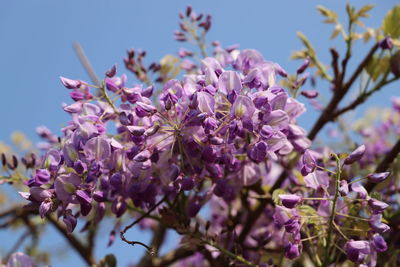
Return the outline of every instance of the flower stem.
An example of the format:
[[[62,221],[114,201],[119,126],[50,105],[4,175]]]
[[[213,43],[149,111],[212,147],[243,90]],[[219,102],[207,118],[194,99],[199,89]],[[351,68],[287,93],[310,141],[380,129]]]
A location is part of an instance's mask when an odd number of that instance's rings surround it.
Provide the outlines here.
[[[350,218],[357,220],[369,221],[369,219],[364,218],[355,216],[347,215],[349,214],[340,213],[336,213],[336,215]]]
[[[315,197],[304,197],[303,200],[331,200],[329,198],[325,198]]]
[[[334,221],[336,213],[336,203],[339,196],[340,196],[339,191],[340,182],[341,174],[341,168],[340,161],[339,157],[335,154],[334,153],[335,160],[336,158],[337,170],[335,180],[335,193],[332,205],[331,215],[330,216],[328,230],[327,242],[325,247],[325,251],[324,260],[322,265],[323,267],[327,267],[328,266],[330,262],[329,251],[331,245],[332,235],[334,225]]]
[[[364,177],[357,179],[350,182],[349,181],[348,185],[354,184],[353,183],[361,181],[367,178],[368,177]]]
[[[104,81],[103,81],[101,85],[101,91],[102,95],[106,101],[112,108],[116,114],[119,114],[118,110],[114,104],[109,97],[107,93],[106,88]]]
[[[234,259],[235,260],[240,262],[248,266],[255,267],[259,267],[259,265],[253,263],[248,261],[241,256],[239,255],[237,255],[224,248],[219,246],[219,245],[214,242],[210,241],[205,241],[207,244],[217,249],[221,252]]]

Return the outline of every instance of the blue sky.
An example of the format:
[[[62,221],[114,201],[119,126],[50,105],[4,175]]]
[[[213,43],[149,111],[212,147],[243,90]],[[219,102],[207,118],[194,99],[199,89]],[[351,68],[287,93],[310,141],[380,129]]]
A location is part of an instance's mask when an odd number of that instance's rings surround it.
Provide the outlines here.
[[[18,129],[36,142],[35,127],[45,124],[56,133],[69,119],[60,107],[62,102],[71,103],[67,91],[62,87],[58,77],[62,76],[84,80],[88,78],[72,49],[72,43],[79,40],[97,73],[102,75],[106,69],[116,62],[123,72],[122,59],[127,48],[141,48],[148,52],[148,62],[155,61],[168,53],[175,53],[181,45],[173,40],[173,31],[177,29],[178,13],[190,3],[197,11],[213,14],[213,26],[207,40],[218,40],[225,46],[237,43],[243,48],[253,48],[259,50],[266,59],[277,62],[289,72],[294,72],[300,62],[289,61],[290,52],[303,48],[295,33],[300,30],[306,34],[317,49],[322,60],[330,62],[328,50],[330,46],[343,47],[339,41],[329,42],[332,26],[320,23],[321,19],[314,6],[321,4],[338,12],[343,21],[345,17],[344,9],[346,1],[267,1],[263,0],[245,1],[232,0],[228,1],[181,1],[84,0],[55,1],[51,0],[0,1],[0,74],[1,80],[0,115],[0,140],[9,142],[10,134]],[[121,267],[128,262],[137,260],[143,251],[141,248],[131,248],[119,241],[110,249],[105,248],[111,225],[106,225],[101,235],[103,239],[99,241],[97,255],[118,252]],[[378,26],[386,12],[399,1],[375,1],[376,7],[371,13],[373,17],[365,21],[367,25]],[[389,86],[380,96],[370,99],[366,105],[390,106],[390,96],[398,94],[398,86]],[[75,253],[60,261],[54,262],[53,266],[83,265]],[[311,110],[299,122],[307,130],[315,118],[317,114]],[[43,242],[43,247],[62,242],[52,231]],[[354,59],[355,63],[371,44],[356,46]],[[135,236],[139,239],[148,240],[149,235],[136,230]],[[366,0],[349,1],[357,6],[367,3]],[[0,231],[0,240],[10,235]],[[7,247],[4,241],[0,241],[2,247]],[[128,75],[129,81],[134,82],[133,77]],[[318,88],[325,92],[327,88]]]

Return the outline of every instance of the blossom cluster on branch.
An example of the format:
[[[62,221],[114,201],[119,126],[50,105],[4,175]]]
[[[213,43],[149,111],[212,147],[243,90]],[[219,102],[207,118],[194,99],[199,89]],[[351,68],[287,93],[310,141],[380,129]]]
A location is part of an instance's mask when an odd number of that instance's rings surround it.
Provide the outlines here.
[[[399,98],[393,98],[393,109],[382,125],[365,127],[359,122],[362,145],[353,142],[344,150],[311,142],[324,125],[361,104],[371,95],[398,78],[399,54],[396,47],[400,42],[387,25],[383,33],[367,31],[377,42],[347,81],[345,74],[352,44],[358,37],[352,28],[372,7],[366,6],[358,10],[348,5],[349,32],[341,31],[349,49],[339,67],[339,54],[331,48],[333,77],[316,57],[314,49],[304,35],[299,35],[307,49],[296,54],[303,62],[292,75],[278,64],[267,60],[258,51],[251,49],[240,50],[236,45],[224,49],[219,42],[213,41],[213,56],[208,56],[205,37],[211,26],[211,15],[196,14],[190,6],[180,16],[180,30],[173,35],[178,42],[190,42],[199,47],[200,55],[185,48],[180,49],[177,57],[168,54],[158,63],[145,64],[146,51],[128,50],[124,66],[144,85],[130,82],[126,74],[120,74],[115,65],[105,72],[103,79],[92,82],[60,77],[73,102],[62,107],[72,118],[58,136],[43,126],[36,130],[44,142],[40,144],[41,153],[30,153],[19,158],[2,153],[2,166],[11,175],[2,177],[2,182],[17,183],[22,181],[28,190],[19,193],[29,203],[21,210],[10,211],[0,217],[22,214],[29,227],[29,216],[35,214],[55,225],[90,266],[115,266],[115,256],[108,255],[97,264],[92,254],[93,240],[97,227],[105,217],[118,218],[114,229],[110,229],[110,246],[116,239],[116,231],[127,245],[142,245],[150,252],[139,261],[136,266],[165,266],[178,262],[182,266],[275,266],[295,262],[317,266],[346,265],[349,260],[360,266],[377,266],[380,254],[392,249],[399,240],[397,235],[385,242],[393,226],[398,231],[395,221],[391,221],[398,208],[399,187],[394,178],[398,173],[396,169],[388,170],[400,151],[400,144],[388,143],[388,136],[398,136],[400,119]],[[308,79],[314,84],[318,77],[332,83],[332,100],[323,111],[310,133],[297,124],[297,119],[306,112],[305,105],[296,98],[301,95],[317,106],[318,90],[302,90]],[[368,80],[359,97],[344,108],[339,108],[339,103],[364,69]],[[170,254],[158,255],[166,229],[172,229],[181,235],[181,245]],[[129,230],[137,224],[155,233],[151,244],[128,240]],[[17,262],[23,266],[34,265],[27,255],[11,254],[8,267]],[[74,236],[78,220],[86,222],[80,232],[88,233],[88,246]],[[385,69],[379,73],[370,65],[377,51],[381,60],[386,59]],[[320,6],[319,11],[332,23],[339,24],[336,13]],[[121,218],[133,222],[121,229]],[[386,16],[394,16],[399,6]],[[318,71],[314,74],[308,73],[313,67]],[[29,177],[21,175],[22,167]],[[381,182],[390,186],[378,188]]]

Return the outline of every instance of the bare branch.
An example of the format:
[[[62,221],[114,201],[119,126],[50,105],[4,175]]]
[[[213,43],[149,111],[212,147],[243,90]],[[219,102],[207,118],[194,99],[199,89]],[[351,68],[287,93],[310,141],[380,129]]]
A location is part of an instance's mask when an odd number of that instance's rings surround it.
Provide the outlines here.
[[[81,45],[77,42],[76,41],[73,45],[75,52],[84,68],[92,81],[95,85],[99,86],[101,85],[100,81],[95,72]]]

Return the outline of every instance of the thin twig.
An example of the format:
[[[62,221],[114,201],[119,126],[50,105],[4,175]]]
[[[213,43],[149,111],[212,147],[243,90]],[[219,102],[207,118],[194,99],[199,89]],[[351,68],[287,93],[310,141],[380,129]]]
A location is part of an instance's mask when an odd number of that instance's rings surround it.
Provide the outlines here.
[[[390,166],[400,152],[400,138],[390,151],[386,154],[385,158],[381,161],[375,170],[375,173],[385,172]],[[371,192],[377,184],[376,184],[369,182],[368,182],[365,187],[369,193],[370,192]]]
[[[10,257],[12,253],[16,252],[18,249],[22,244],[25,240],[27,238],[31,235],[30,229],[27,229],[19,238],[14,245],[7,254],[7,256],[5,256],[5,260],[6,259]]]
[[[137,265],[139,267],[150,267],[154,266],[153,261],[154,257],[156,257],[158,253],[159,249],[163,243],[165,239],[166,231],[167,230],[166,226],[160,223],[159,223],[153,234],[153,237],[151,242],[150,247],[153,253],[151,254],[147,253],[143,255],[141,259]]]
[[[324,127],[325,124],[335,119],[332,115],[332,111],[336,109],[338,105],[347,93],[353,84],[356,79],[371,60],[374,54],[379,47],[379,45],[377,42],[371,49],[367,55],[354,72],[346,83],[340,88],[335,88],[335,90],[332,99],[323,111],[312,128],[307,137],[311,140],[315,139],[320,130]]]
[[[125,227],[120,233],[120,238],[125,242],[131,245],[137,245],[135,244],[141,245],[147,249],[150,251],[148,252],[152,252],[152,248],[141,242],[137,241],[130,241],[125,238],[125,233],[136,224],[138,223],[149,215],[160,205],[165,201],[168,196],[169,195],[166,195],[158,202],[144,214],[130,224]]]
[[[239,255],[237,255],[224,248],[220,246],[214,242],[209,241],[209,242],[206,241],[207,244],[217,249],[221,252],[235,260],[245,264],[248,266],[254,267],[258,267],[259,265],[253,263],[248,261],[241,256]]]
[[[58,231],[69,243],[79,254],[86,263],[90,266],[95,266],[96,262],[93,255],[90,253],[90,249],[88,247],[81,243],[81,241],[75,237],[76,236],[72,234],[67,232],[67,230],[55,217],[51,215],[47,215],[46,217],[49,221]]]
[[[151,261],[154,267],[161,267],[168,266],[173,263],[179,260],[190,256],[194,254],[197,250],[196,248],[192,248],[184,246],[183,246],[169,252],[161,257],[155,258]],[[143,266],[139,265],[137,266],[141,267]]]
[[[331,246],[331,242],[334,223],[334,220],[336,216],[336,202],[340,195],[339,193],[339,189],[341,176],[341,171],[340,160],[338,156],[334,155],[336,159],[337,167],[337,172],[335,179],[335,195],[333,200],[331,213],[329,221],[328,232],[327,240],[325,248],[324,260],[322,266],[325,267],[329,265],[330,263],[330,259],[329,250]]]
[[[74,50],[79,59],[85,70],[89,76],[92,82],[93,83],[97,86],[100,86],[100,81],[95,72],[83,49],[79,42],[74,42],[73,45]]]
[[[361,104],[363,104],[368,98],[370,96],[374,93],[378,91],[384,86],[400,78],[398,77],[392,77],[394,78],[388,80],[384,79],[383,79],[378,83],[374,86],[374,88],[367,92],[361,94],[352,102],[345,107],[344,107],[340,109],[335,112],[334,113],[333,117],[338,117],[344,113],[354,109]]]

